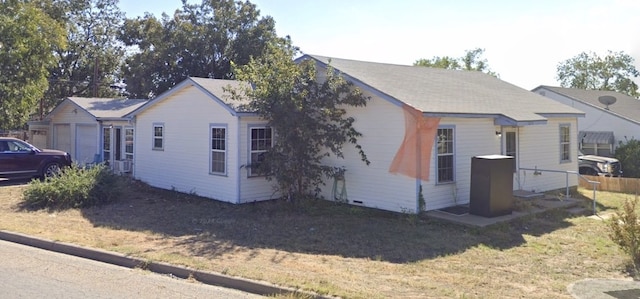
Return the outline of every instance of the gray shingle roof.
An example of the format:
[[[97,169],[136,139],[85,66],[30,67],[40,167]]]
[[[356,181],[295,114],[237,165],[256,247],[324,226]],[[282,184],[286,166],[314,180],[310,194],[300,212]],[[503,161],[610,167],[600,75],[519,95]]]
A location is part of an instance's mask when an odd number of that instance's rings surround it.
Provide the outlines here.
[[[425,113],[446,115],[457,114],[504,116],[517,122],[542,121],[546,120],[546,116],[557,114],[582,116],[584,113],[573,108],[529,91],[484,73],[476,71],[464,71],[369,62],[332,58],[314,55],[306,55],[301,58],[310,57],[324,64],[330,64],[334,68],[356,80],[387,95],[392,98],[409,105]]]
[[[106,98],[95,98],[73,97],[69,97],[68,99],[92,115],[97,118],[120,118],[139,107],[146,102],[146,100],[140,99],[128,99]]]
[[[616,98],[616,102],[609,106],[608,112],[636,122],[640,122],[640,101],[630,96],[620,93],[612,91],[593,90],[589,90],[573,88],[568,88],[548,86],[538,86],[534,91],[543,88],[565,96],[599,109],[605,110],[606,106],[598,101],[598,97],[606,95],[613,96]]]
[[[132,111],[128,116],[134,116],[146,110],[151,107],[156,103],[164,100],[170,97],[178,91],[190,86],[194,86],[212,99],[217,102],[233,115],[237,113],[246,112],[242,106],[250,102],[246,99],[232,99],[230,93],[224,90],[228,88],[233,89],[238,89],[249,84],[233,80],[214,79],[208,78],[189,77],[170,89],[164,92],[140,107]]]
[[[190,77],[189,79],[193,80],[197,84],[204,89],[222,101],[230,108],[238,112],[245,112],[240,108],[241,106],[249,103],[249,99],[231,99],[229,92],[225,91],[226,88],[236,89],[248,86],[248,83],[246,83],[234,80],[230,80],[216,79],[206,78]]]

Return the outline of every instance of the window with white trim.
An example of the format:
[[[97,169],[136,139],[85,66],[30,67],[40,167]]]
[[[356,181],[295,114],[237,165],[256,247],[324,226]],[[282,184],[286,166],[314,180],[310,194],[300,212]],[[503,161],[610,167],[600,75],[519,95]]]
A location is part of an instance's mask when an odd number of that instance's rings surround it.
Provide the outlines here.
[[[248,170],[249,176],[257,176],[261,175],[257,169],[264,158],[264,155],[272,146],[273,141],[272,136],[272,129],[269,127],[251,127],[250,130],[250,143],[249,147],[250,151],[250,159],[249,163],[251,167],[250,166]]]
[[[571,149],[570,139],[571,141],[570,134],[570,125],[568,124],[562,124],[561,123],[559,133],[560,131],[560,162],[562,163],[571,161],[571,156],[570,154],[571,152],[570,147]]]
[[[437,131],[436,140],[437,154],[436,161],[437,179],[437,183],[445,183],[454,182],[455,178],[454,167],[454,127],[449,127],[447,128],[439,128]]]
[[[165,133],[164,128],[164,124],[153,124],[153,150],[163,150],[164,148],[164,135]]]
[[[125,128],[125,160],[133,161],[134,145],[134,129],[132,128]]]
[[[111,133],[112,131],[110,127],[103,127],[103,146],[102,161],[104,161],[105,165],[109,165],[111,160]]]
[[[211,154],[210,159],[211,163],[210,168],[210,173],[215,174],[226,174],[226,128],[218,126],[211,126],[210,130],[211,138],[210,146]]]

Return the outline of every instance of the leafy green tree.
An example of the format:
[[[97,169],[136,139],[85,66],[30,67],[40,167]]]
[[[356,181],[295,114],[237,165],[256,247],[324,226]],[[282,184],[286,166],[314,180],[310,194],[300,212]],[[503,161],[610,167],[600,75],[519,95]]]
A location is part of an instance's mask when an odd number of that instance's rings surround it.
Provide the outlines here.
[[[342,158],[345,144],[353,144],[358,150],[363,161],[369,165],[366,155],[356,139],[362,135],[354,127],[355,119],[347,115],[346,107],[365,106],[368,99],[361,91],[330,68],[324,73],[319,74],[313,61],[301,61],[297,63],[292,60],[297,51],[286,39],[281,43],[271,43],[265,55],[252,58],[248,64],[236,68],[237,79],[253,83],[244,89],[231,91],[234,97],[247,97],[251,102],[244,108],[258,113],[274,131],[274,144],[258,165],[250,165],[266,175],[267,179],[276,181],[279,193],[291,200],[311,196],[317,196],[324,178],[334,176],[340,169],[324,165],[322,159],[331,156]]]
[[[260,17],[259,12],[255,5],[247,1],[224,0],[220,1],[203,0],[201,4],[188,4],[184,0],[182,9],[177,9],[172,18],[164,13],[160,19],[148,14],[141,18],[129,19],[125,21],[120,39],[135,52],[127,58],[123,71],[128,92],[134,97],[152,97],[167,90],[189,76],[230,79],[234,77],[231,67],[231,60],[238,65],[247,64],[252,56],[260,56],[269,42],[277,38],[274,20],[270,17]]]
[[[594,53],[589,53],[583,52],[576,56],[560,63],[557,67],[557,79],[562,87],[596,90],[607,90],[614,91],[629,95],[637,98],[640,94],[638,91],[638,85],[632,80],[640,75],[639,71],[634,67],[634,58],[623,52],[615,52],[609,51],[605,57],[601,57]]]
[[[464,56],[458,58],[447,56],[440,57],[436,56],[430,59],[420,59],[413,63],[416,66],[421,66],[439,68],[458,70],[481,71],[496,77],[500,77],[498,74],[490,70],[487,60],[481,57],[483,56],[485,50],[480,48],[476,48],[472,50],[466,50]]]
[[[63,26],[50,17],[37,2],[33,2],[8,0],[0,2],[0,128],[15,128],[23,126],[31,113],[35,112],[36,103],[40,100],[48,86],[48,73],[47,68],[55,64],[54,49],[62,49],[65,45],[65,35]]]
[[[615,156],[621,163],[624,176],[627,177],[640,178],[640,141],[633,138],[629,140],[626,140],[626,142],[620,142],[615,152]]]
[[[120,26],[125,18],[118,6],[118,0],[53,0],[48,10],[52,16],[65,24],[67,33],[67,48],[55,48],[54,53],[57,59],[57,64],[50,68],[50,86],[45,96],[44,107],[45,112],[57,105],[63,98],[71,96],[104,97],[118,96],[117,91],[109,87],[120,80],[118,73],[122,64],[124,55],[124,45],[117,39]]]

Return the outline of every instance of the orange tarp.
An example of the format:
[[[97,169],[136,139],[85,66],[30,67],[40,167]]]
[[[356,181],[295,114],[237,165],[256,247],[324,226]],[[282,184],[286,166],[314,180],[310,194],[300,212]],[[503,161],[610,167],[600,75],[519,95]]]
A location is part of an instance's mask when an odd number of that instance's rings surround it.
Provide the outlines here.
[[[405,134],[404,139],[395,156],[389,169],[389,173],[397,173],[425,181],[429,181],[429,175],[431,155],[440,118],[428,118],[423,116],[421,111],[415,109],[407,105],[403,105],[405,120]]]

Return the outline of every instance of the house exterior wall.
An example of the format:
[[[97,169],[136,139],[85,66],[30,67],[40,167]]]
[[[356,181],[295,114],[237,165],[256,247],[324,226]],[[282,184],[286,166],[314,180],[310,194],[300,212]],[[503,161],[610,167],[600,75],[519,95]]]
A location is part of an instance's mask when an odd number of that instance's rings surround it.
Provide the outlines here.
[[[537,90],[537,93],[585,112],[585,117],[578,119],[578,128],[576,134],[580,131],[614,131],[614,149],[620,141],[624,142],[633,138],[640,139],[640,125],[632,121],[611,114],[603,110],[570,98],[545,89]]]
[[[348,203],[357,205],[399,212],[408,212],[415,213],[417,198],[416,179],[398,174],[389,173],[389,168],[399,147],[403,142],[405,127],[404,113],[402,108],[365,91],[365,95],[372,97],[365,107],[348,107],[349,115],[356,119],[354,126],[362,135],[358,141],[370,162],[370,166],[364,163],[354,146],[350,144],[344,144],[344,160],[333,156],[324,160],[325,165],[345,168],[345,183]],[[334,179],[327,179],[322,189],[322,196],[329,200],[334,200],[333,191]]]
[[[577,161],[578,148],[577,138],[578,132],[578,127],[576,118],[555,118],[549,120],[547,125],[536,125],[521,127],[519,129],[519,156],[520,168],[526,168],[565,171],[573,171],[577,172],[578,168],[578,159]],[[558,173],[542,171],[540,175],[534,175],[532,170],[520,170],[518,178],[519,186],[513,186],[523,190],[540,192],[564,188],[567,184],[567,177],[570,186],[575,186],[579,183],[577,175],[566,175],[566,173]],[[570,162],[560,162],[560,125],[570,125]]]
[[[503,129],[495,125],[493,118],[441,118],[439,127],[454,128],[454,183],[437,183],[437,150],[434,145],[430,159],[430,181],[421,181],[399,174],[390,173],[389,168],[394,157],[403,140],[405,128],[404,114],[401,107],[368,93],[372,97],[366,107],[349,108],[349,114],[356,118],[355,126],[364,135],[358,139],[371,163],[368,167],[363,163],[352,145],[345,146],[345,159],[332,157],[325,160],[328,165],[346,168],[345,181],[348,203],[398,212],[416,213],[418,206],[419,186],[421,185],[426,211],[470,202],[471,164],[472,157],[482,155],[503,154],[504,133],[501,137],[495,134]],[[559,171],[577,171],[577,122],[575,118],[562,118],[550,119],[546,125],[535,125],[516,128],[518,144],[517,158],[519,167]],[[566,173],[545,172],[541,175],[533,175],[533,171],[522,170],[514,173],[514,190],[523,189],[539,192],[564,188],[568,182]],[[560,125],[570,125],[570,140],[571,161],[566,163],[560,163]],[[321,195],[330,200],[334,200],[333,194],[334,180],[328,179]],[[569,186],[577,186],[577,175],[568,175]]]
[[[448,183],[438,183],[436,178],[437,168],[437,148],[433,149],[431,157],[431,179],[427,182],[422,182],[423,190],[426,206],[426,210],[432,210],[462,204],[469,203],[470,195],[471,173],[471,165],[472,157],[482,155],[501,154],[501,138],[494,133],[499,130],[492,118],[442,118],[440,122],[440,127],[447,128],[454,128],[454,182]]]
[[[239,202],[242,203],[267,200],[280,197],[280,194],[275,192],[274,188],[275,182],[266,181],[265,177],[259,176],[250,177],[248,168],[246,166],[250,164],[250,137],[249,132],[252,127],[266,127],[266,121],[254,116],[247,116],[240,118],[237,138],[239,144],[238,149],[238,155],[239,159],[238,164],[238,180],[240,185],[239,192]],[[273,134],[278,134],[274,130]]]
[[[210,97],[193,86],[187,86],[136,115],[134,177],[153,186],[165,189],[172,189],[180,192],[191,193],[218,200],[233,203],[239,203],[239,191],[238,138],[238,119]],[[226,127],[226,175],[210,174],[211,152],[210,129],[211,125]],[[153,149],[153,134],[154,124],[162,124],[164,132],[162,150]]]
[[[66,104],[61,106],[51,118],[50,124],[52,129],[51,144],[51,148],[69,152],[74,162],[82,164],[92,161],[95,154],[98,153],[99,144],[99,132],[98,123],[95,118],[83,110],[71,104]],[[90,135],[81,133],[85,132],[93,130],[94,134]]]

